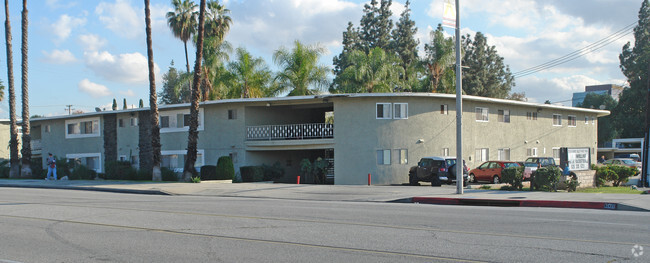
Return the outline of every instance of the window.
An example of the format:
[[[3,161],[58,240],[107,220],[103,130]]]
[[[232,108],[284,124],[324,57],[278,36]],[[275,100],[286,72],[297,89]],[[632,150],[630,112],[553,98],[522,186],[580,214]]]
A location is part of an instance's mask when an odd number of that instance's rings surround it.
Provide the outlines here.
[[[444,104],[440,106],[440,113],[446,115],[448,114],[448,105],[446,104]]]
[[[118,159],[120,161],[127,161],[127,156],[125,155],[120,155]]]
[[[390,158],[391,154],[389,153],[392,151],[388,150],[377,150],[377,163],[381,165],[389,165],[390,163]]]
[[[537,155],[537,148],[527,148],[527,156],[532,157],[538,156]]]
[[[84,166],[97,172],[102,172],[101,157],[100,159],[101,155],[100,153],[83,153],[79,154],[67,154],[66,157],[69,161],[73,161],[77,164],[85,165]]]
[[[183,126],[181,127],[189,127],[190,125],[190,114],[184,114],[183,117]]]
[[[553,114],[553,126],[560,126],[562,125],[561,120],[562,120],[561,116],[563,115],[557,114]]]
[[[586,121],[583,123],[588,124],[589,123],[589,119],[586,115],[584,119]]]
[[[229,157],[230,157],[233,163],[237,163],[237,152],[231,152],[230,154],[229,152]],[[287,166],[289,166],[288,164]]]
[[[537,114],[538,116],[537,112],[527,112],[527,120],[537,120]]]
[[[45,125],[44,127],[44,131],[48,133],[52,130],[51,129],[50,125]]]
[[[65,121],[66,133],[66,138],[79,138],[92,137],[96,137],[100,136],[99,118],[93,118],[91,119],[87,119],[67,120]]]
[[[394,119],[408,119],[408,104],[406,103],[395,103],[393,104],[394,108]]]
[[[136,117],[131,117],[130,120],[130,126],[137,126],[138,124],[138,118]]]
[[[488,120],[488,108],[486,108],[476,107],[475,112],[476,110],[476,121],[483,122],[487,122]]]
[[[449,148],[443,148],[442,152],[442,156],[450,156],[449,153]]]
[[[592,124],[595,124],[595,117],[591,117]]]
[[[122,119],[118,119],[118,126],[120,127],[124,127],[124,120]]]
[[[182,169],[184,166],[185,158],[185,154],[188,152],[184,150],[173,150],[171,151],[161,151],[161,167],[165,167],[171,169]],[[197,153],[197,158],[195,163],[195,167],[199,167],[203,166],[204,162],[204,150],[198,148]]]
[[[577,119],[577,117],[572,115],[569,115],[568,118],[568,126],[571,127],[576,127]]]
[[[160,127],[163,128],[167,128],[171,127],[169,125],[169,116],[160,116]]]
[[[477,148],[476,151],[476,161],[479,162],[484,162],[489,160],[489,149],[487,148]]]
[[[399,164],[408,164],[408,150],[406,149],[400,149],[396,150],[398,154],[399,158]]]
[[[377,103],[376,106],[376,119],[391,119],[391,104],[389,103]]]
[[[556,159],[556,162],[559,163],[560,155],[560,148],[556,147],[554,147],[553,149],[552,147],[553,154],[552,158]]]
[[[231,109],[229,110],[228,111],[228,119],[231,120],[237,119],[237,113],[236,109]]]
[[[510,115],[509,110],[498,110],[498,120],[499,122],[510,123]]]
[[[503,149],[498,149],[498,160],[505,161],[509,161],[510,159],[510,149],[508,148],[501,148]]]

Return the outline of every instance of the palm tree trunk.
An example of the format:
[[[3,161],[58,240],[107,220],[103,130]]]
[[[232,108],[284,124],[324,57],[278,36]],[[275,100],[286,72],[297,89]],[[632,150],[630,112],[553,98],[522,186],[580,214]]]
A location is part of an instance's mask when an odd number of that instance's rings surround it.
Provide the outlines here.
[[[10,178],[17,178],[20,176],[19,171],[18,146],[16,119],[15,92],[14,84],[13,67],[12,44],[11,28],[8,7],[8,0],[5,0],[5,13],[6,17],[5,26],[6,46],[7,60],[8,84],[9,101],[10,121]]]
[[[192,84],[190,115],[190,121],[188,139],[188,144],[183,176],[183,180],[187,182],[191,181],[191,177],[196,174],[196,170],[194,166],[197,156],[198,129],[199,97],[200,95],[199,90],[199,86],[201,74],[201,65],[203,52],[204,30],[205,10],[206,2],[205,0],[201,0],[200,5],[197,46],[195,65],[194,70],[194,80]]]
[[[28,76],[28,19],[27,0],[23,0],[22,23],[22,45],[21,49],[22,57],[22,134],[22,164],[21,177],[26,178],[32,178],[31,159],[32,154],[31,150],[30,119],[29,113]]]
[[[159,115],[157,105],[157,98],[155,81],[154,64],[152,41],[150,10],[150,0],[145,0],[145,12],[146,16],[145,20],[146,24],[146,37],[148,61],[150,94],[149,103],[150,101],[152,146],[153,158],[153,162],[152,181],[162,181],[160,165],[161,161],[161,145],[160,138]]]
[[[186,59],[186,65],[187,71],[189,74],[190,70],[189,63],[188,54],[187,47],[187,43],[188,42],[184,41],[184,47]]]

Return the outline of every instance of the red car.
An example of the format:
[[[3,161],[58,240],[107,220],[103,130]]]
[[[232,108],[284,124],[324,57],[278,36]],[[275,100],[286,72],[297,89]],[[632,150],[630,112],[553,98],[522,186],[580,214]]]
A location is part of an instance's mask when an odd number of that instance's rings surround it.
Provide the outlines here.
[[[480,165],[476,168],[470,171],[469,180],[473,182],[485,181],[497,184],[501,181],[501,173],[503,169],[511,167],[520,167],[519,163],[511,161],[487,161]]]

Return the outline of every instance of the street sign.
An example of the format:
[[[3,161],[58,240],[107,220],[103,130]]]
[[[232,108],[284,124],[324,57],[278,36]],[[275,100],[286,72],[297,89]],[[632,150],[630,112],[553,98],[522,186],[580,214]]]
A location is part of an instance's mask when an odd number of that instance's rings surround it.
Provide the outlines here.
[[[456,9],[454,0],[445,0],[444,6],[443,19],[443,26],[452,28],[456,28]]]

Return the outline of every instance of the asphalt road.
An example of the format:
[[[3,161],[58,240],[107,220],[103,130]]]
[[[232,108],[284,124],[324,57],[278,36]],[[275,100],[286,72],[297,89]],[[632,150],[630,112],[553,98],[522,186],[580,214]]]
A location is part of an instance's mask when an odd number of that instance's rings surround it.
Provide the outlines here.
[[[2,188],[0,192],[0,263],[15,262],[391,262],[650,262],[650,213],[597,210],[571,209],[448,206],[416,204],[364,202],[299,201],[255,198],[232,198],[197,196],[159,196],[45,189]],[[645,247],[647,253],[635,257],[632,251],[635,244]]]

